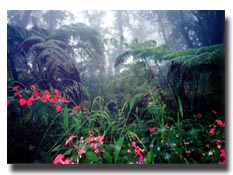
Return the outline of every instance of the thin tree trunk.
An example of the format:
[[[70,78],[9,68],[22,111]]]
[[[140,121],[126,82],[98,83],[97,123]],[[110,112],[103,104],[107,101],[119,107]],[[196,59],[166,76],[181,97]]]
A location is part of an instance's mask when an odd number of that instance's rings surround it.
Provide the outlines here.
[[[185,23],[183,11],[178,11],[180,12],[181,22],[181,32],[186,42],[188,48],[193,48],[193,44],[190,38],[189,37],[188,31],[185,30]]]
[[[32,10],[25,10],[21,21],[20,23],[20,27],[25,28],[26,28],[29,22]]]
[[[166,33],[164,27],[164,26],[160,12],[158,10],[157,14],[159,23],[160,23],[161,28],[164,40],[164,41],[166,45],[168,50],[169,50],[169,47],[167,38]]]

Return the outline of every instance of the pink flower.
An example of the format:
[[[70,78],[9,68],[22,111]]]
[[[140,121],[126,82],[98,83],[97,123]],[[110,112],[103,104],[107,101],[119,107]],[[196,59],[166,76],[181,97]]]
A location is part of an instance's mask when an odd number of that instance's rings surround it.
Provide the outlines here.
[[[136,149],[137,146],[135,141],[131,142],[132,146]]]
[[[218,115],[217,114],[216,110],[211,110],[211,111],[214,115]]]
[[[216,120],[217,124],[221,127],[225,127],[225,123],[222,122],[222,120]]]
[[[73,163],[71,159],[67,158],[66,157],[65,162],[64,160],[62,164],[72,164]]]
[[[86,140],[86,142],[90,144],[95,141],[95,138],[93,137],[88,137]]]
[[[10,101],[7,100],[7,108],[10,104]]]
[[[224,142],[220,141],[222,140],[216,139],[211,140],[217,144],[222,144]]]
[[[165,126],[166,129],[170,128],[169,127],[168,123],[166,123]]]
[[[78,155],[80,159],[84,153],[85,154],[86,153],[84,149],[80,148],[82,149],[79,149],[78,154]]]
[[[96,148],[95,151],[95,153],[99,153],[100,152],[99,148]]]
[[[221,149],[220,150],[220,157],[225,158],[225,149],[223,148]]]
[[[152,133],[156,130],[154,128],[149,128],[150,133]]]
[[[19,99],[19,102],[20,106],[23,106],[27,104],[27,100],[23,98]]]
[[[62,159],[64,158],[64,154],[58,154],[55,158],[53,162],[53,164],[63,164],[64,162]]]
[[[142,154],[140,154],[138,160],[139,164],[140,163],[144,161],[144,158]]]
[[[61,106],[59,105],[57,105],[55,109],[57,113],[58,111],[58,114],[61,110]]]
[[[36,89],[35,85],[32,85],[30,86],[32,91],[35,91]]]
[[[219,161],[218,164],[224,164],[222,165],[226,164],[226,162],[224,159],[223,161]]]
[[[209,131],[209,134],[213,135],[215,132],[215,128],[211,128]]]
[[[19,85],[13,87],[13,91],[18,91],[19,87]]]
[[[197,113],[197,116],[201,118],[203,115],[201,113]]]
[[[97,138],[97,142],[100,144],[103,144],[104,136],[98,136]]]
[[[57,97],[61,96],[60,95],[60,94],[59,90],[55,89],[54,90],[54,95]]]
[[[67,146],[76,138],[78,138],[74,135],[73,135],[71,136],[67,139],[67,140],[65,144],[65,146]]]

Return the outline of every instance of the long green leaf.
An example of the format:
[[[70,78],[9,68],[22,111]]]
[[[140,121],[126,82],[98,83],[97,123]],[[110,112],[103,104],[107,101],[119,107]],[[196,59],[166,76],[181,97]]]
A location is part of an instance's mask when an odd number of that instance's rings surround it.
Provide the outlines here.
[[[114,163],[117,163],[119,154],[121,150],[121,148],[124,142],[124,137],[120,138],[119,139],[115,144],[114,155]]]
[[[69,118],[68,111],[67,107],[65,107],[63,115],[63,125],[65,130],[69,129],[68,128],[69,122]]]

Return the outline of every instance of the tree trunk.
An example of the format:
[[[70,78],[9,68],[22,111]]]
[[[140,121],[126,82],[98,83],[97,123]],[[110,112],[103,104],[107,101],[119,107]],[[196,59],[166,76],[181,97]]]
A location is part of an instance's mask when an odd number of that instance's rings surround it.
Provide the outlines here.
[[[25,28],[26,28],[29,22],[32,10],[25,10],[23,14],[23,16],[20,23],[20,27]]]
[[[169,47],[166,34],[164,27],[164,26],[160,12],[159,10],[157,13],[159,23],[160,23],[161,28],[164,40],[164,41],[166,45],[168,50],[169,50]]]
[[[186,42],[187,47],[189,48],[193,48],[193,44],[190,38],[189,37],[188,31],[186,30],[185,29],[185,23],[183,11],[178,11],[180,12],[181,22],[181,33],[183,36]]]

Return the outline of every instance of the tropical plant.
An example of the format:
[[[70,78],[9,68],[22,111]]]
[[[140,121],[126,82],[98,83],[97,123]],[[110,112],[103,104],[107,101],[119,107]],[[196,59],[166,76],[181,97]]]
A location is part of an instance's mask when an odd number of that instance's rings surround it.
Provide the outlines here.
[[[78,102],[75,103],[80,103],[83,93],[82,89],[79,85],[80,81],[79,69],[76,62],[75,57],[81,57],[84,59],[95,59],[95,63],[98,63],[98,58],[101,58],[102,52],[101,43],[97,33],[83,24],[79,23],[80,24],[74,24],[70,26],[62,26],[58,29],[53,31],[48,35],[41,33],[24,29],[17,27],[8,25],[8,71],[11,76],[11,81],[22,81],[25,85],[38,84],[41,88],[46,89],[50,86],[62,90],[66,89],[69,87],[76,90],[66,94]],[[74,88],[76,84],[78,88]]]
[[[213,46],[204,47],[197,49],[189,49],[181,51],[170,53],[164,56],[164,59],[171,61],[171,65],[167,75],[167,79],[177,99],[180,98],[183,104],[185,104],[184,108],[189,109],[189,111],[194,113],[200,111],[201,106],[205,106],[205,109],[212,110],[210,109],[215,108],[222,112],[221,113],[223,116],[225,112],[220,109],[224,109],[222,101],[224,101],[224,70],[225,62],[224,45],[211,45]]]

